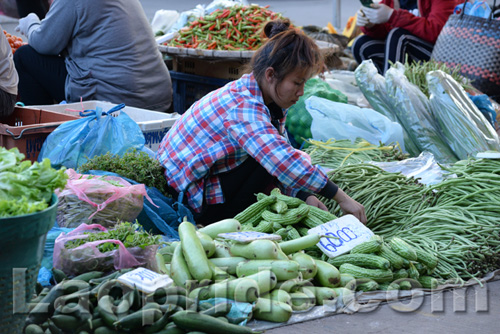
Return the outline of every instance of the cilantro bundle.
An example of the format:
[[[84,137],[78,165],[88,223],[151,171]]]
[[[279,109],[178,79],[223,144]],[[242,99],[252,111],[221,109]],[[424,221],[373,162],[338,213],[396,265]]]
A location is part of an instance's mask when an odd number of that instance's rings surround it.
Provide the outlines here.
[[[159,190],[164,196],[171,197],[167,191],[167,183],[164,174],[164,169],[159,161],[149,156],[147,153],[131,149],[121,156],[108,153],[99,156],[95,156],[79,167],[79,172],[83,174],[91,170],[98,170],[116,173],[123,177],[130,179],[136,182],[141,183],[149,187],[153,187]]]
[[[161,242],[161,235],[153,235],[143,231],[140,224],[127,222],[118,222],[113,229],[111,229],[105,232],[84,232],[89,237],[85,238],[71,240],[65,243],[65,249],[72,249],[80,246],[86,243],[95,241],[111,239],[114,240],[118,240],[122,242],[126,248],[139,247],[143,249],[148,246],[153,245],[159,245]],[[103,253],[118,249],[118,244],[107,242],[96,247]]]

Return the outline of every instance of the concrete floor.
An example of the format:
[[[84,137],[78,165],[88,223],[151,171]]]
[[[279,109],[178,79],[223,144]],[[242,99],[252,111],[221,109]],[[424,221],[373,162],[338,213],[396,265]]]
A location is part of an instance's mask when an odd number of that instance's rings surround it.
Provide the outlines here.
[[[338,314],[287,326],[283,326],[265,331],[269,334],[314,334],[337,333],[351,334],[355,333],[372,334],[378,333],[389,334],[398,334],[402,333],[415,334],[425,333],[430,334],[467,334],[474,333],[487,334],[500,333],[500,279],[486,284],[484,288],[477,286],[453,290],[399,302],[375,306],[373,310],[351,314]]]

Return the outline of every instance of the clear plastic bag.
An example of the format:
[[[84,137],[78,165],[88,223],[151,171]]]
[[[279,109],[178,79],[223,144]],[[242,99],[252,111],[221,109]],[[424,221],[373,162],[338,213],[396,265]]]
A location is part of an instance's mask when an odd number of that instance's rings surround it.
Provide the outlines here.
[[[356,106],[332,101],[320,97],[312,96],[306,100],[306,108],[312,118],[311,131],[313,139],[317,140],[326,141],[332,138],[336,140],[349,139],[353,142],[359,137],[375,145],[382,143],[388,145],[396,143],[401,143],[403,139],[402,127],[399,123],[390,121],[388,118],[372,109],[364,108],[360,108]]]
[[[142,210],[145,196],[151,201],[143,184],[139,184],[133,185],[121,178],[116,176],[98,176],[83,174],[79,174],[72,169],[68,169],[66,172],[69,178],[64,189],[55,191],[59,200],[58,205],[57,220],[57,224],[61,227],[75,228],[83,223],[96,223],[108,227],[114,226],[118,220],[132,222],[136,219]]]
[[[106,228],[98,224],[83,224],[67,234],[62,232],[55,241],[53,259],[53,263],[54,267],[63,271],[68,275],[77,275],[92,271],[98,271],[107,272],[127,268],[131,268],[141,266],[156,271],[158,270],[155,256],[159,245],[151,245],[143,248],[137,247],[126,248],[121,241],[112,239],[95,241],[86,243],[78,247],[71,249],[66,248],[65,244],[71,240],[88,238],[87,232],[98,232],[102,231],[107,232]],[[106,242],[110,242],[118,245],[118,249],[105,252],[100,252],[97,246]]]
[[[438,122],[443,134],[451,148],[458,158],[462,160],[466,159],[470,156],[475,156],[476,153],[489,150],[500,151],[499,138],[495,130],[491,124],[468,96],[460,84],[449,75],[441,71],[431,71],[426,76],[430,93],[430,103],[434,117]]]
[[[456,162],[457,158],[445,140],[443,135],[439,129],[438,125],[432,114],[429,100],[421,90],[415,85],[411,83],[405,75],[403,65],[397,65],[396,67],[392,67],[387,71],[385,76],[386,84],[386,92],[392,108],[391,109],[395,113],[412,140],[422,152],[427,151],[431,152],[439,163],[449,163]]]
[[[385,78],[380,74],[371,60],[365,60],[356,68],[355,73],[356,82],[373,109],[387,117],[394,122],[401,123],[396,114],[394,113],[386,92],[386,87]],[[403,128],[404,143],[399,143],[405,153],[406,152],[411,156],[417,156],[422,152],[413,141],[404,127]]]
[[[445,179],[445,175],[449,177],[437,162],[431,152],[422,152],[418,157],[410,158],[399,161],[387,162],[382,162],[370,161],[369,163],[377,166],[388,172],[396,173],[398,172],[408,177],[418,178],[420,183],[430,185],[439,183]]]

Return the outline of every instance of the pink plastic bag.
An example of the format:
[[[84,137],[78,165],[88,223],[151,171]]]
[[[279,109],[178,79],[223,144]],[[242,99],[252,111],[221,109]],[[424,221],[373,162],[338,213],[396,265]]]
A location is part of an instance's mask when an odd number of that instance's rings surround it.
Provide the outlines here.
[[[62,233],[56,238],[54,246],[53,262],[53,266],[71,276],[93,271],[100,271],[107,272],[126,268],[143,267],[156,271],[158,270],[155,256],[159,245],[146,246],[144,249],[139,247],[126,248],[121,241],[112,239],[89,242],[75,248],[69,249],[65,247],[66,242],[71,240],[88,238],[87,232],[107,232],[106,228],[98,224],[82,224],[74,230],[66,234]],[[117,250],[108,251],[103,253],[96,246],[106,242],[116,243],[119,247]]]
[[[57,222],[60,227],[65,227],[74,228],[83,223],[96,223],[108,227],[114,226],[118,220],[122,221],[133,222],[143,209],[143,205],[144,195],[152,204],[152,201],[147,194],[144,184],[139,184],[133,185],[122,178],[114,176],[99,176],[83,174],[78,174],[73,168],[66,171],[69,177],[66,187],[62,190],[55,191],[59,198],[57,218]]]

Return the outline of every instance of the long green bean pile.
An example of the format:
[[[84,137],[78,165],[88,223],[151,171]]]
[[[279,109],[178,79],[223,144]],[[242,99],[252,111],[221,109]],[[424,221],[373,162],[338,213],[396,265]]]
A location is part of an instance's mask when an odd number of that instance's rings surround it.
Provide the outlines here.
[[[340,167],[328,173],[329,178],[348,194],[352,198],[364,205],[367,216],[369,220],[367,225],[374,233],[379,234],[379,230],[408,215],[414,215],[426,208],[433,206],[437,198],[436,194],[416,179],[412,177],[407,177],[400,173],[395,173],[387,172],[377,166],[365,163],[348,165]],[[322,198],[321,199],[331,212],[337,216],[341,216],[342,214],[338,205],[335,201]]]
[[[325,142],[309,139],[306,143],[306,148],[303,150],[310,155],[313,164],[318,164],[331,170],[344,165],[362,163],[370,161],[384,162],[389,161],[398,161],[408,158],[407,154],[403,153],[399,145],[374,145],[363,139],[359,138],[353,143],[349,139],[335,140],[331,139]]]
[[[378,167],[360,164],[341,167],[329,173],[330,179],[339,185],[350,196],[365,206],[369,221],[367,225],[375,233],[388,239],[395,236],[402,238],[413,246],[438,255],[439,263],[432,275],[439,278],[460,283],[469,278],[479,279],[488,273],[500,268],[500,161],[483,159],[472,160],[460,161],[445,170],[457,176],[432,186],[424,186],[416,183],[414,179],[405,177],[400,174],[383,172]],[[323,200],[331,212],[340,216],[340,209],[335,202]]]

